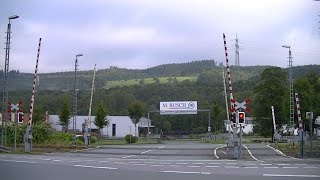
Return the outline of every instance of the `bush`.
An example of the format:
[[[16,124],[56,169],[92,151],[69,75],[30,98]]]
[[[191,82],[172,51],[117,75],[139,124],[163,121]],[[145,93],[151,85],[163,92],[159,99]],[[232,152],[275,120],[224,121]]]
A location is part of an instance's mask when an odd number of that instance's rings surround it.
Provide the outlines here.
[[[32,126],[32,133],[33,139],[31,140],[35,143],[44,143],[49,141],[51,137],[52,133],[52,132],[50,124],[46,123],[42,123],[40,124],[36,124]]]
[[[36,124],[32,126],[32,135],[33,137],[32,142],[35,143],[44,143],[49,141],[51,137],[52,133],[51,126],[47,123],[42,123],[40,124]],[[26,128],[26,124],[17,124],[17,144],[19,144],[23,143],[23,139],[25,132]],[[7,124],[7,142],[9,145],[13,145],[14,143],[14,124]]]
[[[72,134],[63,132],[56,132],[52,134],[51,139],[52,142],[71,142],[72,140],[72,136],[73,138]]]
[[[134,136],[130,134],[127,134],[125,137],[126,142],[129,143],[134,143],[138,141],[138,137]]]
[[[97,137],[95,136],[91,136],[90,139],[90,143],[96,143],[97,139]]]

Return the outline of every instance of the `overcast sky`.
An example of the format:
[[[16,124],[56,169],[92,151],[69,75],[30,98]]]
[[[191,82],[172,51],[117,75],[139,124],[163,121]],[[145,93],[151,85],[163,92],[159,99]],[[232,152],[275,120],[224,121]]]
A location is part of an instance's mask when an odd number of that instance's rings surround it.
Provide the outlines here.
[[[162,64],[188,62],[193,60],[212,59],[225,63],[222,33],[226,33],[230,64],[234,64],[234,40],[237,34],[240,44],[240,64],[244,66],[269,65],[287,67],[288,49],[282,48],[281,45],[291,45],[294,65],[320,64],[320,7],[320,3],[312,0],[1,0],[0,7],[0,32],[6,31],[9,16],[17,14],[21,17],[12,21],[12,40],[10,58],[10,70],[15,69],[24,72],[34,72],[38,40],[42,36],[42,42],[39,66],[39,73],[49,72],[72,71],[76,54],[83,52],[84,56],[79,58],[79,70],[91,70],[96,63],[98,69],[114,66],[129,68],[142,69]],[[5,49],[0,48],[0,66],[3,70]],[[5,39],[0,37],[0,42],[4,48]],[[5,33],[1,35],[5,37]]]

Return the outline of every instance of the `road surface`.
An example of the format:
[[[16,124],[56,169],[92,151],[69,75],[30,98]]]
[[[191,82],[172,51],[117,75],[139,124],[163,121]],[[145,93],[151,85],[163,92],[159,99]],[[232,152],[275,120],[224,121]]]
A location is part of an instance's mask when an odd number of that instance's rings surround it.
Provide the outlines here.
[[[169,143],[153,145],[132,145],[106,146],[70,153],[56,153],[37,155],[28,155],[0,154],[0,174],[1,180],[9,180],[16,179],[33,180],[37,179],[50,180],[59,179],[78,180],[110,179],[151,180],[176,179],[187,180],[196,179],[200,180],[211,179],[231,179],[235,178],[241,180],[248,179],[320,179],[320,160],[311,159],[303,160],[285,156],[280,154],[265,144],[254,144],[246,145],[246,150],[248,154],[245,159],[240,160],[228,159],[224,159],[218,156],[228,154],[226,147],[222,145],[203,144],[194,142],[169,142]]]

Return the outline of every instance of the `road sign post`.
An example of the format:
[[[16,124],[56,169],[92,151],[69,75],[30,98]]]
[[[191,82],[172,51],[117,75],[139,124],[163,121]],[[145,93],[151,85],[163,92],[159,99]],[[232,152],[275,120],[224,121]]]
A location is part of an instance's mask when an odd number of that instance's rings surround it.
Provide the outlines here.
[[[20,109],[20,105],[22,104],[21,100],[20,102],[16,104],[11,104],[13,103],[8,102],[8,105],[10,105],[10,108],[8,110],[9,113],[14,112],[14,151],[16,151],[16,147],[17,131],[17,124],[19,116],[18,116],[19,114],[18,113],[23,111]]]

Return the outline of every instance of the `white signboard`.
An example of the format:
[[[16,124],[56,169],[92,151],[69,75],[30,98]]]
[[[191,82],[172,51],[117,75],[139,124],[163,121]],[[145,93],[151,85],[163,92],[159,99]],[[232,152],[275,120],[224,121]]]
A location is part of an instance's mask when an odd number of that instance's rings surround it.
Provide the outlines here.
[[[160,102],[160,114],[164,115],[169,114],[197,114],[197,101],[175,101],[173,102]]]

